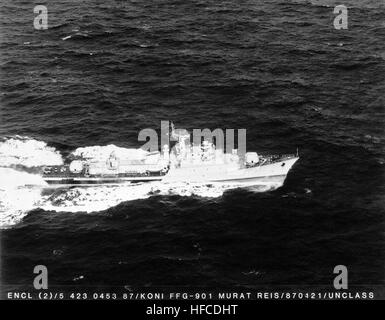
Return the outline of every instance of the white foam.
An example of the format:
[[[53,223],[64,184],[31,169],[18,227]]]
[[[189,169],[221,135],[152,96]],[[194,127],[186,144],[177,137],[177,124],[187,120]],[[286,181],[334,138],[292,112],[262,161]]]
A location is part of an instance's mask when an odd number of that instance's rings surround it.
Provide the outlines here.
[[[0,190],[6,190],[19,187],[28,186],[47,186],[47,183],[43,180],[41,176],[24,172],[14,170],[10,168],[0,167]]]
[[[227,184],[223,183],[205,184],[191,184],[187,183],[169,184],[165,184],[158,182],[138,183],[113,186],[80,187],[69,189],[62,189],[57,191],[51,195],[45,196],[41,203],[41,208],[45,210],[56,211],[78,212],[82,211],[87,213],[91,212],[102,211],[115,206],[123,202],[148,198],[154,195],[176,195],[188,197],[193,196],[197,196],[207,198],[216,198],[222,196],[225,191],[241,187],[245,187],[254,192],[262,192],[275,189],[281,184],[268,184],[256,186],[241,184]]]
[[[40,176],[23,172],[17,171],[9,167],[17,165],[22,165],[28,167],[47,165],[61,165],[63,160],[59,152],[42,141],[35,140],[28,137],[15,136],[10,138],[0,139],[0,227],[12,225],[18,222],[25,216],[27,212],[39,206],[39,202],[41,199],[41,188],[47,186],[46,182]]]
[[[237,188],[242,187],[254,192],[262,192],[275,189],[281,184],[267,184],[258,186],[239,184],[225,184],[221,183],[207,184],[191,184],[187,183],[169,184],[163,184],[159,182],[147,182],[149,183],[137,184],[138,183],[111,186],[82,187],[59,189],[48,195],[41,196],[41,189],[37,188],[8,188],[6,194],[0,189],[0,226],[4,226],[17,223],[30,210],[36,208],[40,208],[47,211],[66,212],[84,212],[88,213],[93,212],[104,211],[121,203],[129,201],[148,198],[154,195],[177,195],[186,197],[195,196],[207,198],[216,198],[222,196],[225,191]]]
[[[107,186],[85,187],[81,187],[69,189],[62,189],[58,190],[52,194],[44,197],[41,206],[44,210],[75,212],[91,212],[102,211],[115,206],[122,202],[146,198],[151,195],[151,183],[140,185],[128,184],[120,186]]]
[[[71,155],[78,156],[84,158],[88,158],[100,160],[104,160],[108,158],[113,151],[119,159],[129,160],[133,160],[142,159],[149,153],[142,149],[126,148],[118,147],[115,145],[111,144],[106,146],[93,146],[77,148]]]
[[[41,190],[37,189],[25,188],[16,189],[0,190],[0,227],[5,227],[17,224],[29,211],[33,209],[38,207],[37,203],[41,200]]]
[[[27,167],[46,165],[62,165],[63,160],[59,152],[55,148],[47,146],[45,142],[25,137],[14,137],[0,141],[0,167],[15,165],[23,165]]]
[[[17,171],[9,168],[0,168],[0,227],[9,226],[17,223],[25,216],[27,212],[39,206],[39,202],[41,199],[41,188],[48,185],[40,176]]]

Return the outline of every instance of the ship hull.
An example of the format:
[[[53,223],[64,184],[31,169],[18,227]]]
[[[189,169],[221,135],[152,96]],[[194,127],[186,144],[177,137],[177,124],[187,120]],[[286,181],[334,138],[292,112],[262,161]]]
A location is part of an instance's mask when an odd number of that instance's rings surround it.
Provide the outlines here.
[[[140,182],[161,181],[163,177],[113,177],[109,178],[103,177],[94,177],[96,178],[88,177],[69,178],[63,177],[50,177],[43,179],[50,185],[79,185],[83,186],[96,185],[113,185],[134,182]]]
[[[205,166],[186,166],[182,168],[172,169],[170,171],[162,180],[164,182],[227,182],[235,181],[239,182],[264,181],[268,181],[272,179],[281,179],[277,177],[285,177],[289,171],[298,159],[298,157],[293,157],[284,160],[264,165],[256,166],[248,168],[239,168],[225,164],[221,165],[213,164]]]
[[[157,181],[164,183],[179,183],[183,182],[194,183],[228,183],[252,185],[276,184],[283,184],[288,172],[298,159],[298,156],[269,164],[257,166],[249,168],[239,168],[234,166],[213,164],[202,166],[186,166],[179,168],[171,168],[168,173],[162,176],[101,177],[43,177],[46,182],[52,186],[74,186],[113,185],[127,183],[133,183]]]

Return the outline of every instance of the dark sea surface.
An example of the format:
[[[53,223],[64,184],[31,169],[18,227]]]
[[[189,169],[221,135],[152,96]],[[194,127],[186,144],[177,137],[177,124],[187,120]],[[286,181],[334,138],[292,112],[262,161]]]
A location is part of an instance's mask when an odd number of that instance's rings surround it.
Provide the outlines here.
[[[294,153],[299,147],[300,159],[290,172],[283,187],[271,192],[255,192],[243,189],[227,190],[215,197],[174,193],[139,197],[115,203],[102,210],[50,210],[36,207],[31,210],[17,210],[18,220],[3,226],[1,233],[1,272],[3,285],[18,290],[32,288],[33,267],[41,263],[49,268],[49,285],[64,288],[100,287],[153,288],[177,286],[239,289],[293,287],[332,288],[334,266],[342,264],[349,268],[349,285],[379,290],[385,286],[384,133],[385,80],[385,4],[383,0],[343,1],[349,8],[349,30],[336,30],[333,26],[335,1],[244,0],[134,1],[37,1],[1,0],[0,89],[0,135],[4,142],[11,137],[42,141],[65,156],[78,147],[114,144],[126,148],[139,148],[138,133],[143,128],[160,129],[160,120],[172,120],[179,128],[247,128],[247,148],[265,154]],[[39,31],[33,29],[33,7],[37,4],[47,4],[49,17],[49,30]],[[86,194],[82,200],[93,204],[93,195]],[[8,215],[4,208],[0,215]]]

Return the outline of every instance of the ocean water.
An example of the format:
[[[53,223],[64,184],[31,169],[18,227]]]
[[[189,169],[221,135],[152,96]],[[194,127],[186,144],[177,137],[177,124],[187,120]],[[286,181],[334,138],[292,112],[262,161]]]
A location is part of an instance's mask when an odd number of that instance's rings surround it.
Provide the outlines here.
[[[332,288],[334,266],[342,264],[348,266],[350,286],[380,291],[385,284],[384,135],[385,77],[385,2],[376,0],[348,1],[349,30],[334,30],[333,25],[335,0],[275,0],[107,1],[71,0],[47,1],[49,30],[39,31],[33,29],[33,5],[45,3],[38,1],[5,0],[1,2],[0,85],[0,184],[1,280],[4,288],[22,290],[32,288],[33,267],[41,263],[49,268],[49,284],[63,290],[78,288],[146,288],[153,290],[172,287],[249,289],[254,288]],[[290,172],[283,187],[277,189],[235,188],[224,185],[199,185],[183,184],[168,186],[153,184],[47,190],[41,177],[16,170],[21,165],[28,167],[47,164],[59,164],[79,148],[93,148],[101,152],[119,147],[129,153],[139,152],[138,132],[144,128],[160,129],[160,120],[171,120],[180,128],[246,128],[247,148],[263,154],[294,153],[299,147],[300,159]]]

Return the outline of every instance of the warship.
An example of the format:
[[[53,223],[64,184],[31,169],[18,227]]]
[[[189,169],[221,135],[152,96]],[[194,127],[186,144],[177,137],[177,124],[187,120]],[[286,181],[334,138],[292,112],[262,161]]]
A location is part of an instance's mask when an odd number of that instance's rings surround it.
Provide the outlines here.
[[[262,185],[273,183],[282,185],[289,171],[299,158],[298,154],[286,155],[275,155],[263,156],[253,152],[247,152],[243,155],[239,155],[237,149],[233,149],[230,153],[226,153],[216,147],[212,142],[205,140],[199,145],[190,144],[190,135],[187,130],[181,129],[177,130],[173,129],[171,134],[176,142],[175,146],[170,150],[168,145],[163,146],[162,151],[148,152],[144,153],[142,157],[137,159],[128,159],[120,158],[114,151],[105,159],[98,159],[83,157],[79,157],[64,165],[58,165],[44,166],[40,174],[49,185],[80,185],[85,186],[90,185],[158,181],[165,183],[185,182],[190,183],[228,183]]]

